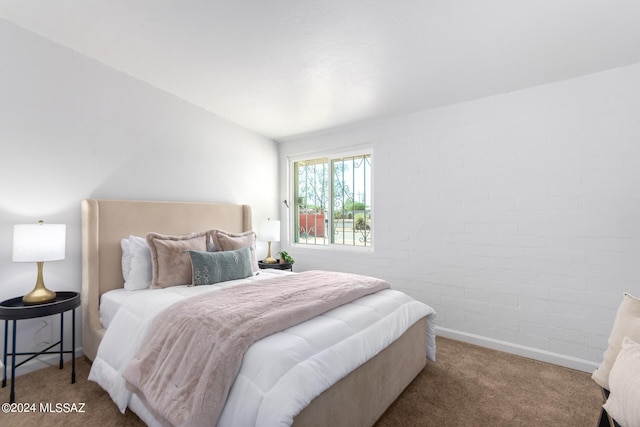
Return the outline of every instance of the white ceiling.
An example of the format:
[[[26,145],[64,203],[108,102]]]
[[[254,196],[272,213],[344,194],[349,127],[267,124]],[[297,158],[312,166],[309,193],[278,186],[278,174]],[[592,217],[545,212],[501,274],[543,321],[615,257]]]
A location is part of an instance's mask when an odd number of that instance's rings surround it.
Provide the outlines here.
[[[0,17],[173,94],[218,115],[274,139],[284,139],[363,121],[408,113],[566,79],[640,62],[640,0],[185,0],[0,0]]]

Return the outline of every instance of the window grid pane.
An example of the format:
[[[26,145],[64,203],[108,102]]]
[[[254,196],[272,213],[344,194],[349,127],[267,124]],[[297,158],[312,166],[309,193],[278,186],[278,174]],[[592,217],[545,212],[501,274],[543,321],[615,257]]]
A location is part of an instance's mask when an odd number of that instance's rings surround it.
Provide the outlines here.
[[[362,155],[336,159],[332,160],[332,174],[334,179],[332,201],[333,199],[333,224],[332,243],[341,245],[362,246],[371,246],[370,199],[370,179],[371,155]]]
[[[296,177],[296,189],[295,242],[304,244],[317,245],[328,245],[325,217],[328,210],[328,159],[323,158],[306,161],[296,162],[294,166]]]

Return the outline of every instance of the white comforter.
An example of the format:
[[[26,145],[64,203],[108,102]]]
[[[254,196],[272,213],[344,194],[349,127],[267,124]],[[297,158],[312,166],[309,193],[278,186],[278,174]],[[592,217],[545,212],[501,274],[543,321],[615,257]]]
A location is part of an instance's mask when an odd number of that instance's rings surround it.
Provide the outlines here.
[[[320,316],[265,338],[252,345],[245,355],[240,371],[232,388],[217,426],[290,426],[295,416],[316,397],[350,372],[370,359],[400,336],[418,319],[425,316],[429,317],[426,355],[430,360],[435,361],[435,328],[433,320],[435,313],[429,306],[414,300],[405,294],[394,290],[384,290],[332,310]],[[128,391],[121,373],[134,355],[152,320],[158,313],[178,300],[205,292],[213,292],[223,287],[261,280],[284,272],[268,271],[247,279],[227,282],[219,286],[177,287],[132,292],[113,318],[99,348],[88,379],[98,383],[106,390],[123,413],[128,405],[149,425],[159,424],[136,397]]]

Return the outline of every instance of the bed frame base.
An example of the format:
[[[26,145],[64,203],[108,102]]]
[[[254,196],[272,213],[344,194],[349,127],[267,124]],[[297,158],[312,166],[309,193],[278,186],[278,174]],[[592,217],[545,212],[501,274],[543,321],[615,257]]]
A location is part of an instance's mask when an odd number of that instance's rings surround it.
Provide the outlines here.
[[[368,427],[373,425],[376,421],[397,398],[426,365],[426,350],[427,320],[424,318],[419,320],[391,345],[317,397],[294,418],[294,427],[320,427],[324,426],[339,427]]]

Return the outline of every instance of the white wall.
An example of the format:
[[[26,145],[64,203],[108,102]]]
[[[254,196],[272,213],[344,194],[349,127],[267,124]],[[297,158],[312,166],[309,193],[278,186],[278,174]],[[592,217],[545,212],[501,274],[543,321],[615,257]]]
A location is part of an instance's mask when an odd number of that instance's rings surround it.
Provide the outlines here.
[[[281,199],[292,199],[286,186],[288,158],[299,154],[365,143],[374,147],[374,253],[311,250],[282,244],[296,260],[296,270],[319,268],[358,272],[389,279],[393,286],[435,307],[441,334],[589,371],[600,361],[623,290],[640,295],[640,93],[640,64],[633,66],[430,111],[365,124],[349,129],[281,143]],[[281,205],[282,219],[288,211]]]
[[[24,294],[35,286],[36,264],[11,262],[13,224],[43,220],[47,223],[67,223],[67,255],[64,261],[45,263],[44,271],[45,283],[53,290],[81,290],[81,254],[80,201],[86,198],[100,198],[226,202],[252,204],[254,224],[266,217],[276,217],[278,212],[278,159],[276,143],[235,125],[175,97],[4,21],[0,20],[0,214],[0,300]],[[37,320],[20,321],[18,346],[23,352],[43,348],[56,332],[57,320],[45,319],[47,324]]]

